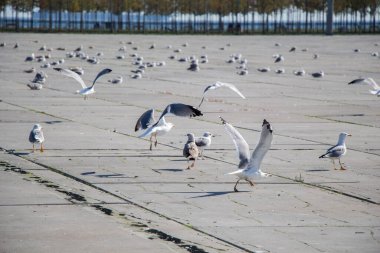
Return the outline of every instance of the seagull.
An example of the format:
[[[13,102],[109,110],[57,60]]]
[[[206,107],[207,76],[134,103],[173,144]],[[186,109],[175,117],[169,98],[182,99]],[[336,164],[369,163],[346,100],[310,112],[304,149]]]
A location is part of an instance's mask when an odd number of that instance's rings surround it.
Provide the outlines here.
[[[205,132],[202,137],[196,137],[195,139],[195,143],[198,148],[199,152],[199,156],[203,158],[203,152],[205,148],[209,148],[211,144],[211,137],[213,137],[213,135],[209,132]]]
[[[341,163],[340,158],[346,153],[347,149],[346,150],[345,140],[347,136],[351,136],[352,135],[344,132],[341,132],[339,136],[338,143],[334,146],[328,149],[326,153],[320,156],[319,158],[329,158],[333,161],[334,167],[334,169],[336,169],[335,164],[335,159],[338,159],[341,167],[340,169],[342,170],[346,170]]]
[[[33,52],[31,55],[26,57],[24,61],[26,62],[27,61],[33,61],[35,58],[35,56]]]
[[[54,70],[58,71],[62,74],[69,77],[73,78],[78,82],[81,84],[82,88],[81,90],[77,90],[76,94],[77,93],[83,95],[85,100],[87,99],[87,95],[89,95],[95,93],[94,87],[95,83],[99,77],[100,78],[103,75],[110,73],[112,70],[107,68],[105,69],[104,69],[98,73],[91,86],[87,87],[81,77],[76,73],[70,70],[71,69],[54,68]]]
[[[34,78],[31,82],[33,83],[37,83],[44,84],[46,80],[47,76],[48,78],[47,74],[46,74],[42,71],[38,71],[40,72],[37,72]]]
[[[119,84],[123,83],[123,79],[122,76],[116,76],[118,77],[109,80],[107,81],[113,84]]]
[[[187,70],[198,72],[200,70],[199,66],[198,59],[196,59],[192,60],[192,61],[189,68]]]
[[[33,81],[32,83],[28,83],[27,86],[32,90],[41,90],[43,87],[44,86],[40,83],[36,82],[34,83]]]
[[[157,135],[161,135],[165,133],[169,132],[174,125],[166,122],[164,117],[168,114],[172,114],[176,116],[185,117],[195,117],[203,115],[201,111],[193,107],[194,106],[178,103],[173,103],[168,105],[162,113],[159,119],[156,123],[152,124],[154,121],[154,110],[152,109],[148,110],[148,111],[141,115],[137,122],[135,128],[135,132],[142,129],[146,129],[146,131],[138,137],[141,138],[146,136],[151,135],[150,142],[151,140],[151,145],[150,149],[152,149],[152,137]],[[156,137],[155,145],[157,145],[157,139]]]
[[[302,69],[300,70],[293,71],[294,75],[299,76],[304,76],[306,72],[304,72],[306,71]]]
[[[207,86],[204,91],[203,94],[203,96],[199,105],[198,107],[199,109],[204,100],[205,96],[206,93],[210,90],[214,90],[221,87],[226,87],[230,89],[236,93],[242,98],[245,99],[245,96],[237,89],[235,85],[227,83],[223,83],[218,81],[213,84]]]
[[[82,67],[71,67],[68,69],[78,74],[79,75],[83,75],[84,73],[84,71]]]
[[[36,71],[36,70],[33,66],[32,68],[24,70],[25,73],[35,73]]]
[[[356,79],[348,83],[349,85],[352,84],[363,84],[361,83],[367,84],[371,86],[373,90],[369,90],[371,94],[375,95],[380,96],[380,86],[371,78],[358,78],[360,79]]]
[[[275,73],[280,74],[281,74],[285,73],[285,69],[281,68],[279,69],[277,69],[276,68]]]
[[[290,52],[295,52],[296,51],[296,47],[292,47],[289,51]]]
[[[260,72],[270,72],[270,68],[269,67],[265,67],[263,68],[258,68],[257,70]]]
[[[276,63],[281,62],[285,61],[284,60],[284,57],[282,55],[278,55],[275,60],[274,62]]]
[[[42,128],[40,124],[35,124],[32,129],[29,136],[29,143],[30,141],[33,145],[33,153],[35,150],[34,144],[40,144],[40,152],[42,152],[44,151],[42,143],[43,143],[45,139],[44,138],[43,131],[42,133]]]
[[[189,133],[188,135],[187,133],[188,140],[184,146],[183,151],[183,156],[187,158],[189,163],[190,159],[191,160],[194,162],[190,165],[188,165],[187,169],[194,167],[196,159],[198,158],[199,152],[198,148],[194,140],[195,140],[194,134],[193,133]]]
[[[234,191],[238,193],[237,186],[240,180],[244,180],[248,182],[251,186],[254,186],[253,179],[255,177],[266,177],[270,175],[261,171],[260,168],[261,163],[265,155],[270,148],[273,137],[273,131],[269,122],[264,119],[262,126],[261,136],[259,142],[256,147],[250,158],[249,155],[249,147],[247,143],[241,135],[231,124],[227,123],[224,119],[220,117],[225,129],[232,139],[234,143],[239,156],[240,162],[238,166],[239,169],[235,171],[227,174],[233,175],[237,175],[238,179],[234,187]]]
[[[322,71],[318,71],[320,72],[315,72],[310,74],[315,78],[322,78],[324,76],[324,72]]]
[[[138,137],[144,137],[148,135],[150,135],[150,150],[152,150],[153,142],[153,136],[155,139],[155,143],[154,141],[155,148],[157,145],[157,135],[163,135],[169,132],[174,126],[174,124],[165,121],[165,117],[162,117],[155,128],[151,128],[151,126],[155,123],[154,114],[154,109],[150,109],[142,114],[138,120],[135,126],[135,131],[149,129],[141,135]]]

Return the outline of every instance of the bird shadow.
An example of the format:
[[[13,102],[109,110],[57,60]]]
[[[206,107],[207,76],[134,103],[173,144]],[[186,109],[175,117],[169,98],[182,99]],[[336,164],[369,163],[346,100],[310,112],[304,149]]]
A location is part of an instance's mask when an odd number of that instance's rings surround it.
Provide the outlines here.
[[[94,175],[96,177],[103,178],[133,178],[135,177],[126,176],[123,174],[118,173],[106,174],[99,174],[95,175],[97,173],[94,171],[88,171],[90,172],[85,172],[81,173],[81,175],[86,176],[90,175]]]
[[[156,170],[161,171],[176,172],[181,172],[185,170],[182,169],[158,169]]]
[[[308,169],[310,170],[306,170],[306,172],[321,172],[330,171],[327,169]]]
[[[169,192],[171,193],[175,193],[192,194],[201,194],[201,195],[190,197],[190,199],[200,198],[211,197],[221,196],[229,194],[240,193],[245,193],[250,191],[241,191],[237,192],[233,191],[214,191],[212,192]]]

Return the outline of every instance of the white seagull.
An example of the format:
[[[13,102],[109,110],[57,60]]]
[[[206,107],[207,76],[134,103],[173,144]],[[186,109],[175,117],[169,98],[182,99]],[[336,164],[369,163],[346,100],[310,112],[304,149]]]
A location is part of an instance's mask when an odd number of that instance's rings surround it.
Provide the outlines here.
[[[349,84],[363,84],[363,83],[368,85],[372,87],[372,90],[369,90],[371,94],[375,95],[380,96],[380,86],[371,78],[358,78],[360,79],[356,79],[348,83]]]
[[[153,136],[155,140],[154,142],[155,148],[157,145],[157,135],[163,135],[169,132],[174,126],[174,124],[165,121],[165,117],[162,117],[158,123],[157,124],[155,128],[151,128],[155,123],[154,113],[154,109],[150,109],[142,114],[138,120],[135,126],[135,131],[149,129],[146,131],[141,135],[138,137],[146,137],[144,136],[150,135],[150,150],[152,150],[153,142]]]
[[[152,150],[152,141],[153,135],[155,138],[155,147],[157,144],[157,135],[161,135],[166,133],[170,131],[174,125],[174,124],[166,122],[164,117],[168,114],[172,114],[176,116],[185,117],[194,117],[203,115],[199,110],[190,105],[183,104],[179,103],[173,103],[168,105],[162,113],[158,121],[153,124],[154,120],[154,111],[155,110],[151,109],[142,114],[138,120],[135,127],[135,131],[142,130],[147,130],[145,132],[137,137],[141,138],[150,135],[150,150]]]
[[[54,68],[54,70],[58,71],[62,74],[66,76],[70,77],[74,79],[81,84],[82,88],[81,90],[77,90],[76,93],[83,95],[85,100],[86,100],[88,95],[95,93],[94,87],[95,83],[99,77],[100,78],[103,75],[110,73],[112,70],[107,68],[99,72],[95,78],[91,86],[87,87],[82,79],[78,74],[73,71],[69,69],[58,68]]]
[[[32,129],[29,135],[29,143],[30,141],[33,145],[33,151],[34,153],[35,149],[34,145],[36,144],[40,144],[40,152],[42,152],[44,151],[42,143],[43,143],[45,139],[44,138],[43,131],[42,133],[42,128],[40,124],[35,124]]]
[[[319,158],[329,158],[333,161],[334,167],[334,169],[336,169],[335,164],[335,159],[338,159],[341,167],[341,170],[346,170],[341,163],[340,159],[341,157],[342,156],[346,154],[347,148],[346,150],[345,140],[347,136],[351,136],[352,135],[344,132],[341,132],[339,136],[338,143],[334,146],[328,149],[326,153],[320,156]]]
[[[239,156],[240,162],[238,166],[239,169],[235,171],[227,174],[234,174],[238,176],[238,179],[234,187],[234,191],[238,193],[237,186],[240,180],[244,180],[248,182],[251,186],[254,186],[253,178],[258,177],[266,177],[270,175],[261,171],[260,168],[261,163],[265,155],[270,148],[272,142],[273,136],[273,131],[270,124],[264,119],[262,126],[261,136],[259,142],[256,147],[250,158],[249,155],[249,146],[241,135],[231,124],[227,123],[224,119],[220,117],[225,128],[225,129],[232,139],[234,143]]]
[[[213,135],[209,132],[205,132],[202,137],[196,137],[195,139],[195,143],[198,148],[199,152],[199,157],[202,157],[203,159],[203,152],[205,148],[209,148],[211,144],[211,137],[213,137]]]
[[[221,87],[226,87],[230,89],[236,93],[242,98],[245,99],[245,96],[237,89],[235,85],[227,83],[223,83],[218,81],[213,84],[207,86],[204,91],[203,94],[203,96],[199,105],[198,107],[199,109],[204,100],[206,93],[210,90],[214,90]]]

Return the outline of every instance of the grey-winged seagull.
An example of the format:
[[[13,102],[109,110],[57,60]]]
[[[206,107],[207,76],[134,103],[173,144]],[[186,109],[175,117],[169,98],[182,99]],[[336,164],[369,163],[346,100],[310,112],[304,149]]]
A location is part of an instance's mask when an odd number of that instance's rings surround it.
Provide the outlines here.
[[[169,104],[161,114],[157,122],[153,124],[149,123],[154,121],[153,114],[153,109],[149,110],[142,115],[139,119],[136,124],[135,131],[142,129],[147,129],[144,133],[139,136],[139,138],[144,137],[149,135],[156,135],[155,133],[160,130],[164,133],[169,132],[174,125],[165,121],[165,115],[172,114],[176,116],[185,117],[195,117],[203,115],[201,111],[190,105],[179,103],[173,103]],[[151,145],[152,143],[152,136],[151,137]],[[157,143],[157,138],[155,143]]]
[[[188,133],[190,134],[187,134],[188,139],[184,146],[183,151],[183,156],[188,159],[188,163],[189,161],[193,161],[194,162],[190,165],[188,165],[187,169],[194,167],[196,159],[197,159],[199,155],[199,151],[197,146],[195,142],[195,138],[193,133]]]
[[[373,80],[375,79],[369,78],[358,78],[360,79],[356,79],[348,83],[349,84],[366,84],[372,87],[372,90],[369,90],[371,94],[375,95],[380,96],[380,86]]]
[[[341,132],[339,136],[338,143],[334,146],[328,149],[326,153],[320,156],[319,158],[329,158],[333,161],[334,167],[336,170],[335,161],[337,158],[341,167],[341,170],[345,170],[345,169],[341,163],[340,158],[344,155],[346,154],[347,148],[346,150],[345,140],[347,136],[351,136],[352,135],[344,132]]]
[[[150,150],[152,150],[153,142],[153,136],[155,140],[153,145],[157,146],[157,135],[161,135],[165,134],[171,130],[174,126],[174,124],[165,121],[165,117],[162,117],[154,129],[150,127],[155,124],[154,113],[154,109],[150,109],[142,114],[138,120],[135,126],[135,131],[149,129],[141,135],[138,137],[144,137],[148,135],[150,135]]]
[[[238,193],[237,186],[240,180],[244,180],[248,182],[251,186],[254,186],[253,178],[258,177],[266,177],[269,175],[261,171],[260,168],[261,163],[268,150],[270,149],[273,137],[273,131],[269,122],[264,119],[263,121],[261,134],[259,142],[256,147],[250,158],[249,155],[249,146],[241,135],[231,124],[227,123],[224,119],[220,117],[225,129],[232,139],[234,143],[239,156],[240,162],[238,166],[239,169],[235,171],[227,174],[237,175],[238,179],[234,187],[234,191]]]
[[[34,153],[35,149],[34,145],[36,144],[40,144],[40,152],[42,152],[44,151],[43,147],[43,143],[45,139],[43,133],[42,128],[40,124],[35,124],[32,129],[29,135],[29,142],[31,142],[33,146],[33,151]]]
[[[78,74],[74,72],[69,69],[58,68],[54,68],[54,70],[58,71],[62,74],[66,76],[70,77],[74,79],[81,84],[82,88],[81,90],[77,90],[76,93],[83,95],[85,100],[86,100],[88,95],[95,93],[94,86],[97,80],[97,79],[106,74],[110,73],[113,70],[106,68],[99,72],[95,78],[91,86],[87,87],[82,79]]]
[[[214,90],[222,87],[226,87],[230,89],[236,93],[242,98],[245,99],[245,96],[239,91],[235,85],[228,83],[223,83],[218,81],[213,84],[207,86],[204,91],[203,94],[201,101],[198,107],[199,109],[202,104],[204,100],[206,93],[210,90]]]

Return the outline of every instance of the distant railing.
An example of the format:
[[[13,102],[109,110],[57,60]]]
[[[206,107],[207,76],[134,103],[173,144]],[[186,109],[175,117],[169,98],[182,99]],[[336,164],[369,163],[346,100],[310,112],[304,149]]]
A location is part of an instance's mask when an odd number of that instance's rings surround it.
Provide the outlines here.
[[[18,19],[10,18],[0,18],[0,29],[3,31],[37,31],[64,32],[113,32],[136,33],[223,33],[242,34],[265,33],[277,33],[281,34],[302,33],[324,33],[326,24],[324,20],[319,20],[312,22],[285,20],[287,21],[253,22],[231,22],[199,21],[142,21],[128,21],[124,20],[120,21],[116,20],[110,21],[66,20],[51,20],[47,18],[38,18],[30,19],[22,18]],[[334,23],[334,33],[380,33],[380,22],[376,20],[375,21],[367,20],[356,22],[345,19],[336,19]]]

